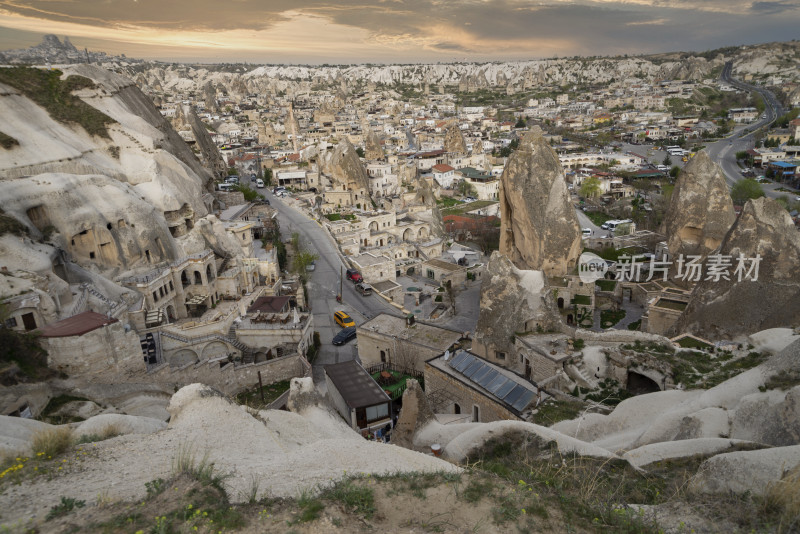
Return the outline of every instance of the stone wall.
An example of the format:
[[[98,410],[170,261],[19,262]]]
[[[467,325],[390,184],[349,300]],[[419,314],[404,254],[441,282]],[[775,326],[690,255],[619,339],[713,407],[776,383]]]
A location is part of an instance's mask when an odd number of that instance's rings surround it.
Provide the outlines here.
[[[90,376],[105,372],[113,367],[123,369],[144,370],[143,358],[139,337],[133,330],[125,332],[122,322],[116,322],[79,336],[40,338],[41,345],[48,351],[48,367],[71,375]]]
[[[403,340],[398,340],[393,337],[383,335],[372,331],[359,328],[357,332],[358,346],[358,354],[363,366],[368,367],[375,364],[382,363],[381,351],[383,351],[387,362],[410,367],[422,372],[425,367],[425,361],[441,354],[441,350],[430,348]]]
[[[263,384],[268,384],[306,375],[310,370],[310,364],[298,353],[284,357],[254,364],[238,365],[231,364],[225,359],[210,359],[176,368],[165,365],[148,374],[148,379],[157,383],[175,384],[176,388],[195,383],[201,383],[211,386],[228,395],[233,395],[258,384],[258,374],[260,370]]]
[[[517,416],[489,397],[434,367],[426,364],[424,371],[425,391],[429,398],[442,398],[446,399],[442,405],[432,407],[435,413],[441,413],[456,414],[455,405],[460,406],[460,413],[472,421],[474,407],[478,406],[478,422],[490,422],[500,420],[521,420]],[[441,391],[447,394],[439,396],[435,393]]]

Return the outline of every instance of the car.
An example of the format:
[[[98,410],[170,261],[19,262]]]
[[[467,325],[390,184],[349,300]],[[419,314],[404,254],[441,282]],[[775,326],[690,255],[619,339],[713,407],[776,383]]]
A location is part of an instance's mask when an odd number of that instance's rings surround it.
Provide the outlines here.
[[[226,178],[226,182],[229,183],[234,184],[238,184],[239,182],[239,176],[237,175],[231,175]]]
[[[259,178],[260,179],[256,179],[256,187],[259,188],[264,188],[265,186],[263,179]]]
[[[306,271],[314,271],[315,269],[315,261],[313,261],[306,266]]]
[[[800,196],[796,196],[795,198],[795,202],[796,201],[800,202]]]
[[[589,237],[593,234],[593,230],[590,228],[582,228],[582,237]]]
[[[352,281],[356,284],[363,281],[363,277],[359,271],[355,269],[347,269],[346,274],[347,279]]]
[[[355,326],[351,326],[340,331],[332,340],[332,344],[336,346],[344,345],[356,337],[356,330]]]
[[[336,323],[340,326],[344,328],[351,327],[355,327],[355,324],[352,318],[345,312],[340,310],[334,313],[334,319]]]
[[[355,289],[363,296],[367,296],[371,295],[373,290],[371,286],[368,284],[362,282],[357,284],[356,283]]]

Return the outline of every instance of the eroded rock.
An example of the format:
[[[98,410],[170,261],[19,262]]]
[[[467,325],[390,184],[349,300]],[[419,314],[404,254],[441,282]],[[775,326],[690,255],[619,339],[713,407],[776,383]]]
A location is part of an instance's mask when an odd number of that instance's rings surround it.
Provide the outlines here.
[[[508,257],[520,269],[542,270],[548,276],[563,276],[573,269],[581,252],[581,239],[580,228],[575,210],[570,200],[562,168],[556,154],[543,137],[541,129],[536,127],[523,138],[518,149],[510,157],[501,178],[500,198],[501,220],[500,252]]]

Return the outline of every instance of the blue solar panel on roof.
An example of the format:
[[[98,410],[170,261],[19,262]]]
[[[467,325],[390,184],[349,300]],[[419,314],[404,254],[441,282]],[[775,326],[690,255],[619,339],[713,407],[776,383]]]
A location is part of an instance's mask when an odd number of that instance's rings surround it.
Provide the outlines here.
[[[474,357],[468,354],[465,354],[464,357],[454,368],[458,371],[463,373],[464,369],[469,365],[475,361]]]
[[[485,376],[493,371],[493,370],[489,365],[485,365],[480,369],[471,377],[474,382],[480,384],[482,380]]]
[[[495,394],[498,389],[509,380],[506,377],[499,373],[497,373],[497,376],[491,381],[487,387],[487,390],[494,394]]]
[[[482,387],[487,388],[490,383],[498,376],[498,372],[495,370],[490,368],[488,372],[484,374],[480,379],[475,381]]]
[[[467,354],[462,351],[457,353],[449,360],[448,365],[449,365],[454,368],[460,363],[463,361]]]
[[[526,388],[525,392],[523,394],[516,402],[512,403],[512,407],[518,411],[522,411],[532,401],[536,394],[531,390]]]
[[[478,360],[476,360],[466,368],[463,373],[466,377],[470,378],[486,364]]]
[[[507,380],[507,382],[500,387],[495,394],[499,399],[504,399],[508,394],[517,384],[511,380]]]
[[[521,385],[516,385],[513,389],[502,398],[505,402],[512,405],[524,392],[526,388]]]

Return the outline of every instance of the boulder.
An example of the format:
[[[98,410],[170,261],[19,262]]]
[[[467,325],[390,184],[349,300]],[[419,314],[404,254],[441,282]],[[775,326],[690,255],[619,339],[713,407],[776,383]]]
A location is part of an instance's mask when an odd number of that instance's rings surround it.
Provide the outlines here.
[[[519,269],[504,255],[494,251],[489,260],[481,288],[480,309],[475,338],[477,343],[501,352],[512,352],[515,332],[557,329],[560,325],[560,318],[552,292],[542,271],[526,270]]]
[[[508,257],[520,269],[541,270],[548,276],[563,276],[574,269],[582,249],[580,228],[575,210],[570,200],[562,168],[557,155],[544,138],[540,128],[534,127],[522,140],[518,149],[511,155],[501,177],[500,195],[501,221],[500,252]]]
[[[800,445],[750,451],[740,451],[720,454],[705,461],[700,467],[697,474],[689,481],[689,490],[694,493],[727,495],[748,493],[755,496],[764,495],[771,483],[776,483],[787,473],[800,464]]]
[[[681,255],[707,255],[718,247],[735,220],[733,205],[724,175],[720,167],[712,161],[705,151],[701,151],[690,161],[679,175],[668,207],[663,225],[663,232],[667,236],[670,255],[674,259]]]
[[[650,464],[666,460],[691,457],[699,455],[714,455],[732,448],[745,445],[754,446],[754,444],[745,441],[720,438],[700,438],[656,443],[643,446],[624,453],[623,457],[636,467],[643,467]]]
[[[766,198],[748,201],[739,217],[722,242],[718,253],[723,257],[730,257],[729,279],[710,280],[705,268],[704,277],[694,289],[687,307],[672,328],[672,335],[688,331],[709,339],[721,339],[750,334],[766,329],[800,324],[800,270],[796,269],[800,261],[800,235],[787,211],[776,201]],[[747,276],[753,258],[760,258],[758,269]],[[741,279],[736,270],[740,257],[744,258]]]
[[[75,436],[109,436],[129,434],[148,434],[160,431],[167,427],[167,423],[161,420],[145,417],[134,416],[121,414],[101,414],[90,418],[74,427],[73,431]]]
[[[425,393],[416,379],[408,379],[406,389],[402,396],[403,406],[396,424],[392,432],[392,444],[413,450],[416,434],[431,421],[436,420]]]

